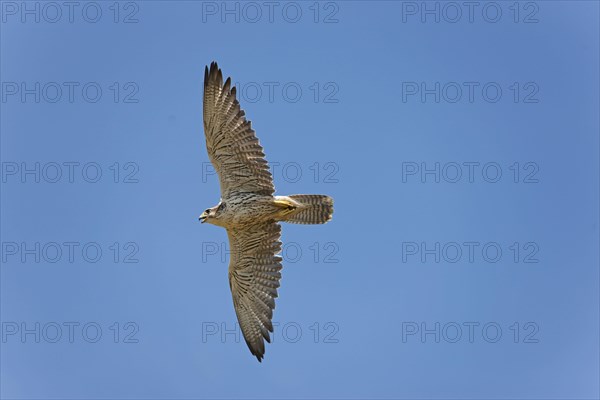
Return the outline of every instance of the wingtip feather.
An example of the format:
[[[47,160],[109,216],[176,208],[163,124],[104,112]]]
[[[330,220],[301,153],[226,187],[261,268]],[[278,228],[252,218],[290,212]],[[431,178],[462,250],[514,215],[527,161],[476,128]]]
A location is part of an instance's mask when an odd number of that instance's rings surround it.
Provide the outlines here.
[[[222,70],[218,67],[218,63],[215,61],[211,61],[210,66],[205,66],[204,83],[205,88],[210,83],[214,83],[221,87],[225,92],[229,92],[235,97],[237,93],[237,90],[235,86],[232,86],[231,78],[229,76],[223,85],[223,75]]]

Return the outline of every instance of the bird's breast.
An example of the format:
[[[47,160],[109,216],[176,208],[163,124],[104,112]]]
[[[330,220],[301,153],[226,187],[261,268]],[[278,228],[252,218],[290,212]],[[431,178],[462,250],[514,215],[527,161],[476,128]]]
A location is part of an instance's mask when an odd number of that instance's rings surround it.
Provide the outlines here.
[[[230,198],[226,200],[227,207],[219,218],[225,227],[233,227],[252,224],[259,222],[265,221],[272,218],[277,209],[274,204],[274,200],[272,196],[262,196],[254,194],[250,194],[244,193]]]

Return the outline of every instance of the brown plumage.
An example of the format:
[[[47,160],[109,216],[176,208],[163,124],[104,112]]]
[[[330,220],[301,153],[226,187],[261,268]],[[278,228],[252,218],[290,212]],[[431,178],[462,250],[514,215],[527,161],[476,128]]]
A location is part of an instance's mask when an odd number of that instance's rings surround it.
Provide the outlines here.
[[[204,126],[208,155],[218,174],[220,183],[221,201],[217,206],[207,209],[200,217],[200,221],[226,227],[230,244],[229,280],[235,311],[246,342],[251,352],[261,362],[265,351],[264,340],[270,342],[270,332],[273,332],[272,317],[281,277],[281,227],[279,221],[304,224],[321,224],[330,220],[333,212],[333,199],[323,195],[306,195],[274,196],[275,190],[271,173],[262,148],[236,97],[236,88],[232,87],[230,77],[223,83],[222,73],[215,62],[205,69],[203,106]]]

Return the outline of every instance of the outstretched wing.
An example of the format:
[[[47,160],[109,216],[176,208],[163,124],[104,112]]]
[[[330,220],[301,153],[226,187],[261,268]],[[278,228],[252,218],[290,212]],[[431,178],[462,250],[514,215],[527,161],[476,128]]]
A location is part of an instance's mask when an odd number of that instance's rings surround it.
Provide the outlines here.
[[[208,155],[219,176],[222,199],[228,198],[232,192],[252,192],[265,195],[272,195],[274,191],[273,180],[263,150],[251,126],[251,122],[246,120],[245,114],[236,98],[236,87],[230,88],[231,82],[229,77],[223,85],[222,72],[214,61],[209,68],[205,67],[203,105],[204,127]]]
[[[273,327],[271,322],[281,275],[281,258],[278,254],[281,250],[281,244],[280,240],[281,227],[277,222],[269,222],[232,229],[227,229],[230,246],[229,280],[236,314],[246,342],[251,352],[261,361],[265,351],[264,339],[270,343],[270,337],[269,332],[273,332]]]

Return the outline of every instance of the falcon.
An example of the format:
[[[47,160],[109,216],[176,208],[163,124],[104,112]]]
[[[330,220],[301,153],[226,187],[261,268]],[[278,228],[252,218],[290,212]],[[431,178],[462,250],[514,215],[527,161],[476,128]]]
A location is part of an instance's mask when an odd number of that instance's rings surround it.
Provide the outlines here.
[[[219,176],[221,198],[219,204],[204,211],[199,217],[200,221],[223,227],[227,230],[230,248],[229,281],[235,312],[245,340],[252,354],[261,362],[265,351],[265,340],[270,343],[270,335],[273,331],[272,318],[281,277],[282,258],[279,254],[281,250],[281,222],[300,224],[324,224],[333,217],[333,200],[330,196],[300,194],[285,196],[276,196],[272,176],[262,148],[236,97],[236,88],[231,86],[230,77],[223,84],[223,75],[217,64],[213,62],[210,66],[205,68],[203,102],[204,129],[208,156]]]

